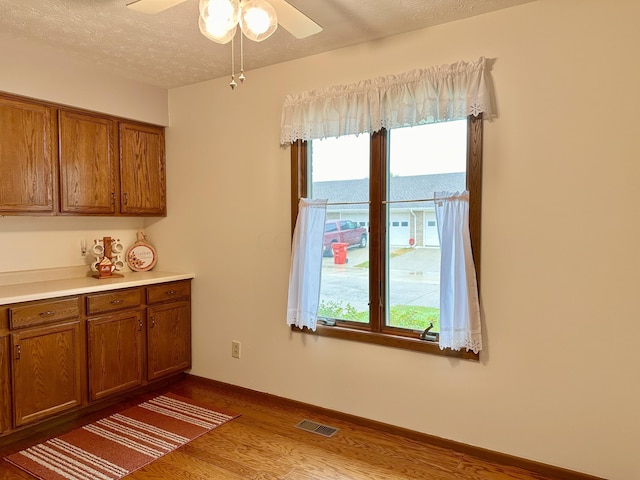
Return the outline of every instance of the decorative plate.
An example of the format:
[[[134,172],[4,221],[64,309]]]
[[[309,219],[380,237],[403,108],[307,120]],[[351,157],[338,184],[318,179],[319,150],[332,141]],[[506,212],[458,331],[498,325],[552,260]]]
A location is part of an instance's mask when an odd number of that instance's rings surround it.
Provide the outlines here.
[[[143,271],[147,271],[153,268],[157,260],[157,253],[153,246],[152,246],[145,241],[145,237],[143,231],[138,231],[138,241],[127,250],[126,259],[128,266],[134,271],[142,272]]]

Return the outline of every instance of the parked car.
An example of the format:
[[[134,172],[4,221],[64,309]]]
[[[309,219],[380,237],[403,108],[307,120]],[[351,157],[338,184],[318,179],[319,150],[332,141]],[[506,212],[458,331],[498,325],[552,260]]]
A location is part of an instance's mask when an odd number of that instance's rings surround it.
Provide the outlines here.
[[[346,243],[350,246],[356,245],[364,249],[367,245],[367,231],[365,227],[359,226],[356,222],[349,220],[330,220],[325,222],[324,245],[324,256],[333,256],[332,244],[337,242],[342,243]]]

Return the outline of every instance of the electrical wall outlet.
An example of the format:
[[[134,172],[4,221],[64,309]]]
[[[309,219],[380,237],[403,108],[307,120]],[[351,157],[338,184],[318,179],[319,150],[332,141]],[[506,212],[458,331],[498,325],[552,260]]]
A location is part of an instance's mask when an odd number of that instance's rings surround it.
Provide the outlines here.
[[[241,343],[238,341],[232,341],[232,348],[231,353],[232,357],[239,359],[240,358],[241,348]]]

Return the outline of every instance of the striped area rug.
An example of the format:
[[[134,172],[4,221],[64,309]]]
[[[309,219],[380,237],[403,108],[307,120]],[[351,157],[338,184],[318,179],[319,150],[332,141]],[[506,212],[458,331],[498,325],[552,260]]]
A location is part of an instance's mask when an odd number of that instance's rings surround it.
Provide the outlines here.
[[[41,480],[117,480],[236,417],[231,415],[215,411],[191,400],[167,393],[128,409],[6,457],[7,461]]]

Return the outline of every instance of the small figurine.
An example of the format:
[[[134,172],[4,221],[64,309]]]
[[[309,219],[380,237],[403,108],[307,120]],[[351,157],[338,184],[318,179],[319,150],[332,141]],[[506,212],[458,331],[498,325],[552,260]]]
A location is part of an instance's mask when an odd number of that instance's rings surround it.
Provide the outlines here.
[[[115,265],[109,257],[105,256],[98,264],[98,272],[101,277],[111,276],[115,269]]]
[[[96,278],[101,279],[113,277],[123,277],[123,275],[114,272],[118,269],[118,262],[122,264],[117,253],[122,251],[122,246],[119,241],[106,236],[102,238],[102,242],[96,239],[93,251],[97,254],[103,253],[102,259],[92,265],[92,270],[98,272],[92,276]],[[96,256],[97,261],[99,257]]]

